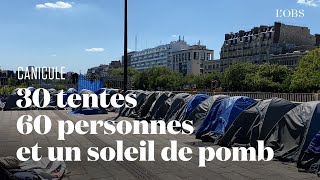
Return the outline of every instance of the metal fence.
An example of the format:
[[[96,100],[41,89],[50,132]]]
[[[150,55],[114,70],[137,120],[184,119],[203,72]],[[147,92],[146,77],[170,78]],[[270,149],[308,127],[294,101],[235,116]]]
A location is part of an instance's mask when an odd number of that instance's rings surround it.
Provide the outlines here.
[[[275,97],[281,98],[294,102],[303,102],[316,101],[320,101],[320,94],[314,93],[280,93],[260,92],[205,92],[193,91],[187,93],[193,93],[191,94],[199,93],[206,94],[211,96],[216,95],[220,95],[220,94],[232,96],[245,96],[250,97],[254,99],[269,99]]]
[[[90,91],[96,91],[100,89],[101,88],[103,88],[103,81],[101,80],[93,80],[87,79],[85,75],[80,74],[78,82],[78,89],[79,93],[82,89],[92,90]]]

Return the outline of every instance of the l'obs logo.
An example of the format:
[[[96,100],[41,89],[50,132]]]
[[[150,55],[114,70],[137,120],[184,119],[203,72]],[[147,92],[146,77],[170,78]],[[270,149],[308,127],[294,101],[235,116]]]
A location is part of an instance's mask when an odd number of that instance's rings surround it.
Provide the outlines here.
[[[283,9],[285,10],[281,9],[276,9],[276,17],[279,18],[299,18],[297,17],[301,18],[305,16],[304,11],[303,9]]]

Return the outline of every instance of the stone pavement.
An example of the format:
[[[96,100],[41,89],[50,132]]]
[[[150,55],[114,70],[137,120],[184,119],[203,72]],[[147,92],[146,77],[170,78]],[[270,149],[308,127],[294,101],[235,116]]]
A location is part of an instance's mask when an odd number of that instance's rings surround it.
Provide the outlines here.
[[[210,143],[203,143],[195,139],[194,136],[186,135],[134,135],[130,134],[125,136],[119,134],[109,135],[102,134],[101,128],[98,135],[79,135],[75,133],[67,136],[65,141],[57,141],[57,120],[64,120],[68,119],[75,122],[79,120],[100,120],[107,119],[112,120],[116,115],[114,112],[106,115],[80,116],[68,115],[66,111],[50,110],[41,111],[35,110],[30,111],[0,111],[0,156],[14,156],[18,148],[23,146],[32,147],[38,142],[39,146],[43,147],[39,152],[43,157],[47,156],[47,149],[44,147],[80,147],[82,154],[82,162],[67,162],[67,167],[70,172],[64,179],[86,180],[87,179],[107,180],[118,179],[166,179],[170,180],[193,179],[261,179],[318,179],[315,174],[311,174],[298,172],[297,168],[291,164],[285,164],[276,161],[268,162],[230,162],[232,161],[223,162],[216,160],[207,163],[207,168],[198,168],[198,146],[208,146],[217,147]],[[106,147],[111,147],[116,149],[116,140],[123,140],[125,147],[133,146],[138,148],[140,140],[155,140],[155,162],[114,162],[105,162],[102,160],[95,162],[88,162],[86,158],[86,150],[90,147],[99,147],[99,149]],[[49,116],[52,121],[52,128],[49,134],[42,136],[35,133],[28,135],[20,135],[16,128],[17,119],[22,115],[31,115],[35,117],[40,114]],[[188,162],[164,162],[160,157],[160,150],[164,147],[170,145],[170,140],[177,140],[179,147],[189,146],[193,151],[193,158]],[[129,118],[119,118],[122,120],[129,120]]]

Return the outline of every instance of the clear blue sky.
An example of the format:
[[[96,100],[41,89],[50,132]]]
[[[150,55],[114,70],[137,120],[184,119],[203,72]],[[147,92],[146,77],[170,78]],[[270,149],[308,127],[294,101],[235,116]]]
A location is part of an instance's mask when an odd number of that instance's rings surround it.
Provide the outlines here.
[[[67,70],[84,72],[90,67],[109,62],[121,57],[123,49],[123,0],[73,0],[69,1],[61,0],[60,2],[48,0],[0,0],[0,65],[2,69],[15,69],[19,66],[33,65],[38,66],[65,66]],[[219,58],[219,53],[225,33],[238,31],[240,29],[248,30],[255,26],[263,24],[270,25],[275,21],[279,21],[289,24],[308,26],[313,33],[320,33],[320,27],[318,17],[320,17],[320,4],[318,0],[258,0],[225,0],[221,1],[209,0],[129,0],[129,48],[135,50],[135,35],[138,35],[138,49],[155,46],[161,42],[166,43],[178,39],[177,35],[185,36],[187,43],[194,44],[199,40],[210,48],[215,50],[215,58]],[[276,18],[275,9],[305,9],[305,18]]]

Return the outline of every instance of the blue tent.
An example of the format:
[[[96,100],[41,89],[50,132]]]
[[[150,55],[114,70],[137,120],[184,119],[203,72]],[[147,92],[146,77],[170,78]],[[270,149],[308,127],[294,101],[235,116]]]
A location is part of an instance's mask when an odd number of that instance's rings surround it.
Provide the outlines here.
[[[73,88],[69,88],[63,95],[63,103],[66,104],[67,102],[68,97],[73,94],[77,94],[79,92],[77,90]]]
[[[209,98],[209,96],[205,94],[197,94],[195,95],[190,99],[185,108],[185,115],[183,116],[188,117],[193,110],[201,103],[208,98]]]
[[[108,89],[106,88],[100,88],[99,90],[95,91],[95,94],[99,95],[104,92],[108,92]]]
[[[221,137],[230,126],[235,119],[237,118],[242,111],[255,104],[257,102],[253,99],[248,97],[240,96],[236,96],[234,97],[226,98],[218,104],[211,108],[205,119],[200,127],[196,132],[196,138],[206,140],[207,138],[211,140],[216,140],[216,139]]]
[[[107,111],[103,109],[97,108],[79,108],[74,111],[71,111],[70,114],[77,115],[92,115],[103,114],[107,114]]]
[[[66,92],[66,94],[71,94],[78,93],[78,91],[77,90],[73,88],[69,88]]]
[[[31,91],[33,93],[36,89],[33,87],[28,87],[27,89]]]

